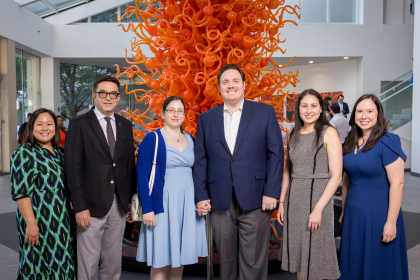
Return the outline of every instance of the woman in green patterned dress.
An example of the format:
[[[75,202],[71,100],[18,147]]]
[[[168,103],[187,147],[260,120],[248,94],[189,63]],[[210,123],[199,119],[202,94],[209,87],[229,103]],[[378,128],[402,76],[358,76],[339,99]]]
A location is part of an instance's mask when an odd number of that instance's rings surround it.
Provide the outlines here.
[[[38,109],[33,114],[28,123],[24,138],[23,145],[14,152],[11,157],[11,179],[12,197],[17,203],[17,227],[20,246],[20,253],[19,270],[17,274],[17,279],[54,279],[65,280],[76,279],[75,256],[75,223],[71,213],[69,197],[65,185],[64,150],[59,144],[60,140],[56,117],[52,111],[45,109]]]

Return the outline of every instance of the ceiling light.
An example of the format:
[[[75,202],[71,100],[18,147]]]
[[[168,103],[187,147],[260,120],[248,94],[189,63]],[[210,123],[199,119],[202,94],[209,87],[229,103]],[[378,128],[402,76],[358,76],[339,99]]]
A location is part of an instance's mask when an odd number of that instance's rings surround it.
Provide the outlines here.
[[[349,59],[349,57],[344,57],[345,60]]]
[[[278,65],[281,67],[282,67],[282,65]]]
[[[312,62],[314,61],[309,61],[310,64],[314,63]]]

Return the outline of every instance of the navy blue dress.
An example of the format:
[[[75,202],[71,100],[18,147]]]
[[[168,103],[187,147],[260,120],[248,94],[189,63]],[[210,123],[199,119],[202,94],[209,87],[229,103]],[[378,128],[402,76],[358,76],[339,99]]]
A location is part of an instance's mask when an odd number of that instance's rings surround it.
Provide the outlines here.
[[[389,202],[389,192],[390,184],[384,167],[394,162],[400,157],[405,161],[407,157],[402,150],[399,136],[387,132],[373,148],[366,153],[362,149],[356,153],[352,152],[344,155],[343,162],[344,170],[349,177],[350,182],[344,210],[340,264],[341,280],[409,280],[406,242],[403,218],[401,208],[396,222],[397,233],[396,238],[389,243],[382,242],[383,229],[387,219]]]

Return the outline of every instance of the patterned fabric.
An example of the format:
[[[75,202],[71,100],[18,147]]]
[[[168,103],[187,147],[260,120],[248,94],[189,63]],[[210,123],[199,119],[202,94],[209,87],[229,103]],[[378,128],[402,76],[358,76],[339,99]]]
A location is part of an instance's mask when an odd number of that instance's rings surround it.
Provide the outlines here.
[[[29,143],[25,143],[11,155],[11,192],[13,200],[26,197],[30,197],[36,222],[39,228],[39,244],[33,247],[25,243],[26,222],[17,208],[17,228],[20,247],[20,258],[17,279],[56,279],[65,280],[76,279],[75,256],[75,237],[76,229],[74,220],[71,214],[69,196],[65,184],[64,149],[60,146],[54,149],[55,155],[37,143],[33,148]]]
[[[107,123],[106,127],[107,135],[108,146],[109,146],[111,156],[113,159],[115,148],[115,139],[114,134],[112,129],[110,120],[112,120],[108,117],[105,117],[105,119]]]
[[[315,233],[311,233],[308,229],[308,222],[309,216],[323,194],[329,180],[328,154],[324,142],[324,134],[327,128],[326,126],[319,141],[319,145],[316,149],[312,146],[315,139],[316,131],[308,134],[300,134],[298,143],[294,144],[292,138],[290,142],[290,157],[292,168],[290,185],[285,200],[284,227],[280,258],[282,261],[281,269],[292,272],[301,272],[300,276],[304,279],[308,280],[331,279],[338,279],[340,276],[336,254],[336,250],[334,237],[333,212],[333,205],[331,199],[322,211],[321,227]]]

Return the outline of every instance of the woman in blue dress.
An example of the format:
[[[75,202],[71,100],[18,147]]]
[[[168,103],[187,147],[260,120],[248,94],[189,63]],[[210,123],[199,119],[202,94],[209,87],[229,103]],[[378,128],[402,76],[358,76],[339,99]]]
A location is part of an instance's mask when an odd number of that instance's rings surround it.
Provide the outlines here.
[[[340,264],[341,280],[409,280],[408,272],[407,251],[403,218],[401,208],[402,195],[404,182],[404,163],[406,156],[402,150],[399,136],[386,132],[387,123],[381,103],[375,95],[365,94],[358,99],[353,109],[350,121],[351,130],[344,145],[343,167],[345,172],[343,182],[343,212],[339,222],[343,225]]]
[[[182,98],[175,96],[171,96],[164,101],[162,115],[165,122],[165,126],[154,133],[147,134],[139,147],[136,170],[139,195],[142,205],[144,225],[141,227],[136,260],[140,262],[145,262],[151,267],[151,279],[181,279],[184,265],[198,263],[198,257],[207,257],[207,243],[204,217],[197,214],[194,199],[194,187],[192,173],[192,168],[194,161],[194,139],[190,134],[183,132],[182,126],[185,116],[185,108]],[[158,137],[158,145],[156,165],[156,171],[153,190],[150,196],[148,182],[154,156],[156,137]]]

